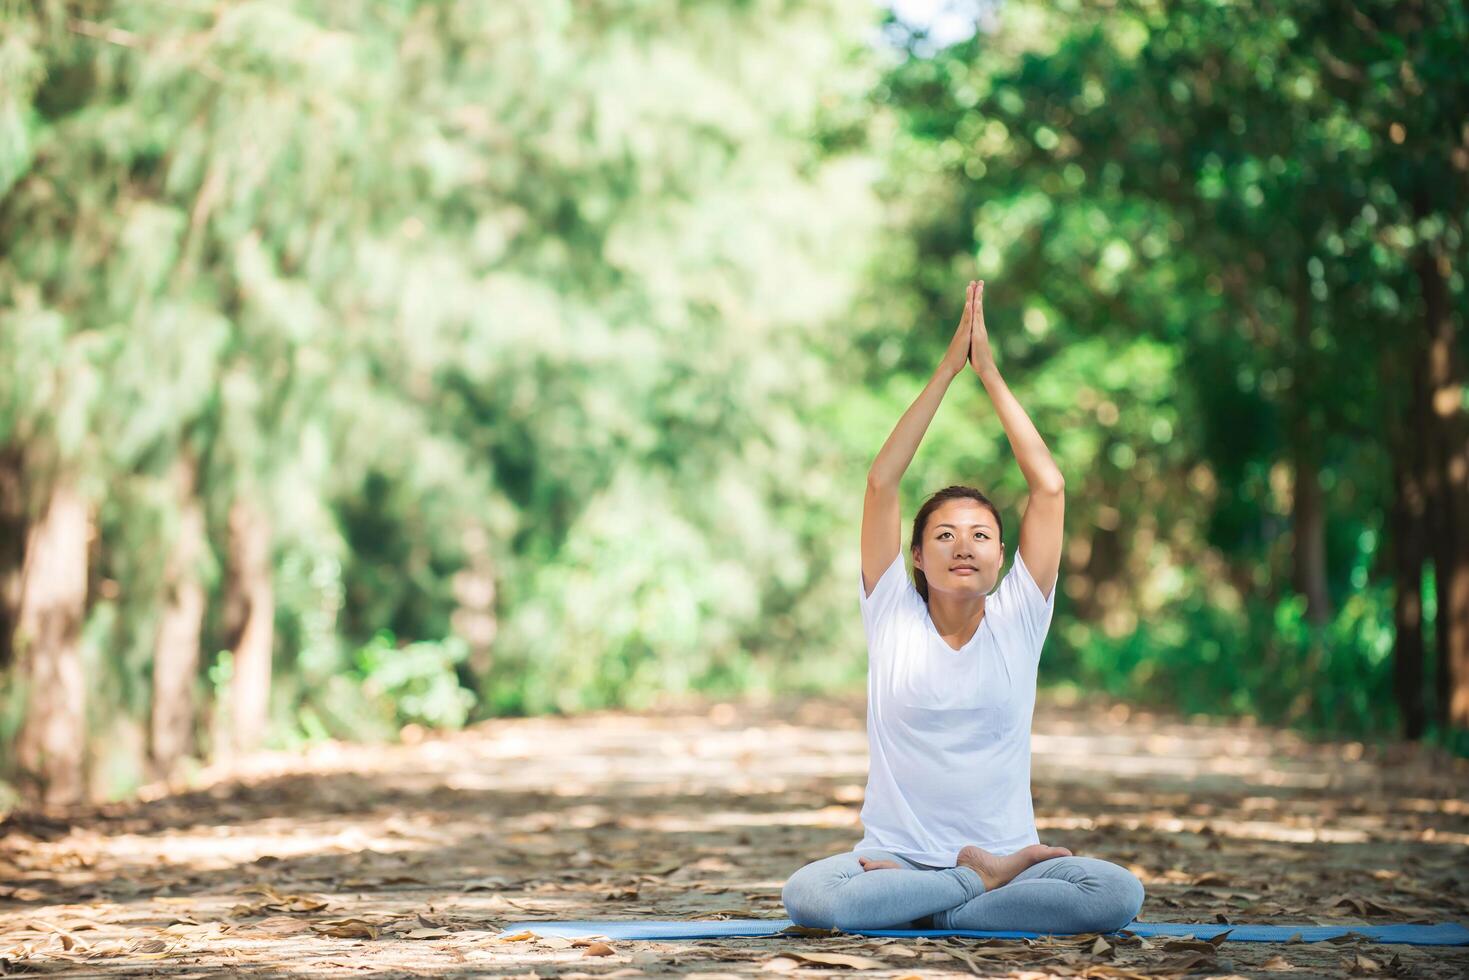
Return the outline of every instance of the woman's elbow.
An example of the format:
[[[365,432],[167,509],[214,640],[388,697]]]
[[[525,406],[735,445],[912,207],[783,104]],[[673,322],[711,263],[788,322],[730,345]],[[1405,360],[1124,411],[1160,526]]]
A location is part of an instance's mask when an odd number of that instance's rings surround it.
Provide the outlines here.
[[[1043,494],[1053,496],[1064,496],[1065,485],[1063,476],[1058,469],[1052,473],[1040,476],[1030,484],[1030,489],[1033,494]]]

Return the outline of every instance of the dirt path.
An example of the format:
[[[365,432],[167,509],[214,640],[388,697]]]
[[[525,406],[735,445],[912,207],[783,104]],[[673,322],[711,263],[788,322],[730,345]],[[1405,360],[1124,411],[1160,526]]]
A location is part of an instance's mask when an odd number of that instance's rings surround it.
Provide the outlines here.
[[[507,923],[544,918],[653,917],[783,917],[779,886],[799,864],[855,845],[866,762],[861,700],[758,704],[695,704],[642,714],[606,713],[575,718],[494,720],[457,735],[393,747],[321,746],[306,755],[261,756],[195,790],[65,813],[14,815],[0,825],[0,974],[193,977],[249,970],[253,975],[594,977],[683,974],[703,980],[777,972],[902,978],[978,974],[1021,977],[1268,976],[1294,968],[1299,976],[1469,976],[1469,948],[1387,946],[1360,941],[1302,944],[1128,942],[1103,950],[1092,937],[1045,941],[881,940],[850,936],[675,942],[611,942],[611,948],[497,937]],[[1404,746],[1382,754],[1353,743],[1314,744],[1275,730],[1161,717],[1109,704],[1063,705],[1041,700],[1034,733],[1034,800],[1042,840],[1129,866],[1148,888],[1143,921],[1331,924],[1469,920],[1469,765]],[[851,966],[780,953],[857,955]]]

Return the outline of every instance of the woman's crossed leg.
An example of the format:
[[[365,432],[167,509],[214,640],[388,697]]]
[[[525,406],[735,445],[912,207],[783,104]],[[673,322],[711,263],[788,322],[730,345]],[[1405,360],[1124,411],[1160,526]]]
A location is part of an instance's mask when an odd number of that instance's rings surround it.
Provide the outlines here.
[[[906,928],[922,917],[960,906],[983,894],[985,884],[977,871],[967,867],[931,869],[883,850],[866,850],[837,854],[809,863],[792,874],[782,889],[782,901],[795,924],[819,928],[858,929]],[[860,858],[892,863],[893,867],[864,872]]]
[[[1049,859],[1026,868],[1003,886],[932,916],[932,928],[992,931],[1026,931],[1057,934],[1117,931],[1132,922],[1141,908],[1146,894],[1140,880],[1125,868],[1104,860],[1074,855]]]
[[[1144,890],[1140,881],[1127,869],[1103,860],[1068,855],[1035,862],[989,890],[977,869],[966,864],[950,868],[931,868],[887,852],[865,850],[834,855],[808,864],[791,876],[781,894],[790,918],[800,926],[846,929],[924,928],[1035,932],[1065,934],[1119,929],[1132,921],[1143,904]]]

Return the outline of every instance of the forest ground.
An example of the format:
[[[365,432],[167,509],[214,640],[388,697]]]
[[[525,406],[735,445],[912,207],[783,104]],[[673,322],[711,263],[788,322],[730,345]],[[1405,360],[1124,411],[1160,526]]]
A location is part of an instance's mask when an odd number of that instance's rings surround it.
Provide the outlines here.
[[[588,978],[678,974],[700,980],[782,973],[908,978],[979,974],[1017,977],[1294,976],[1469,976],[1469,948],[1380,945],[1359,939],[1314,943],[1097,941],[1097,937],[997,941],[790,935],[767,939],[586,943],[499,935],[509,923],[539,919],[783,917],[780,885],[801,864],[854,846],[867,765],[862,697],[781,702],[687,702],[650,711],[487,721],[465,731],[388,746],[325,744],[300,753],[268,753],[199,774],[192,788],[148,787],[137,801],[11,815],[0,823],[0,975],[151,976],[479,976]],[[1128,866],[1147,886],[1141,921],[1331,924],[1469,920],[1469,763],[1409,745],[1319,742],[1264,726],[1174,717],[1101,700],[1065,704],[1043,694],[1034,719],[1033,796],[1041,840]]]

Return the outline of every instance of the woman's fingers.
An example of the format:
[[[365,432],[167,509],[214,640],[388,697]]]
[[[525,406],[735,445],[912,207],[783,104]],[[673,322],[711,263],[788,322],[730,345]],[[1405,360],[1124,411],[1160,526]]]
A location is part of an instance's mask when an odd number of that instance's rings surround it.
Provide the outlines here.
[[[969,363],[977,372],[981,372],[993,363],[993,355],[988,338],[983,309],[983,293],[984,283],[982,279],[976,283],[976,297],[971,317]]]
[[[974,306],[977,282],[971,281],[967,290],[964,310],[942,361],[942,366],[956,374],[961,371],[964,365],[970,358],[970,353]]]

